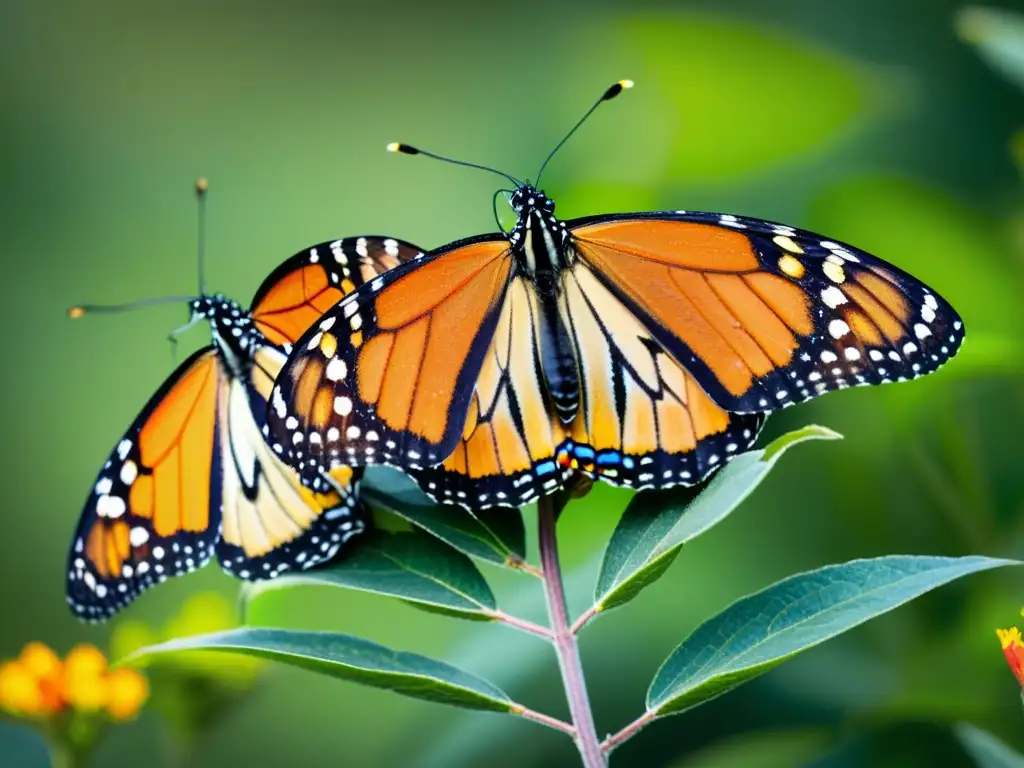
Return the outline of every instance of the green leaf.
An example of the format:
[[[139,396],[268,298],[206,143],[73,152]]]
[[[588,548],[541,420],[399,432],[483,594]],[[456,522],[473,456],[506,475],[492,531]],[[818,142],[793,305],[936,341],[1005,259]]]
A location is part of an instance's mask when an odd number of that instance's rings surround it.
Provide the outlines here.
[[[764,449],[748,452],[735,458],[715,475],[706,485],[660,492],[643,492],[636,495],[625,511],[608,545],[595,590],[595,609],[603,612],[632,600],[643,588],[660,578],[675,559],[682,545],[708,530],[727,516],[756,488],[786,450],[797,443],[813,439],[841,439],[840,435],[824,427],[810,425],[780,437]]]
[[[465,618],[481,618],[497,609],[494,596],[484,577],[468,557],[440,540],[418,530],[393,533],[378,530],[363,539],[352,553],[338,563],[329,567],[288,574],[279,578],[255,583],[249,592],[249,603],[268,592],[308,585],[342,587],[397,597],[418,606]]]
[[[496,564],[513,567],[525,560],[525,530],[520,512],[516,509],[500,507],[473,514],[459,507],[436,505],[406,477],[388,468],[372,467],[362,485],[361,496],[369,505],[381,508],[401,517],[470,556]]]
[[[473,709],[506,712],[517,709],[505,693],[489,682],[450,665],[417,654],[396,651],[366,640],[348,635],[325,632],[299,631],[271,628],[242,628],[223,632],[177,639],[142,649],[125,660],[130,663],[155,655],[197,650],[225,652],[260,657],[378,688],[389,689],[407,696]]]
[[[981,57],[994,69],[1023,89],[1024,87],[1024,16],[1014,12],[995,8],[967,7],[960,12],[956,20],[956,29],[962,39],[976,47]]]
[[[656,674],[647,694],[647,710],[658,717],[684,711],[720,695],[765,672],[797,654],[950,581],[972,573],[1020,562],[975,556],[958,558],[910,556],[890,556],[839,564],[789,577],[755,594],[740,599],[717,616],[702,624],[670,655]]]
[[[960,723],[954,727],[954,733],[963,748],[979,768],[1024,768],[1024,757],[1006,744],[991,734],[967,723]]]

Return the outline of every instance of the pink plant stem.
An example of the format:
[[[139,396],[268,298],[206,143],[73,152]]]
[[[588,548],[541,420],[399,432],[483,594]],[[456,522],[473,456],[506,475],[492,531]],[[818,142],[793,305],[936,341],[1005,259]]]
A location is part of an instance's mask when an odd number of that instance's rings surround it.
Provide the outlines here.
[[[608,737],[600,745],[603,752],[608,753],[616,747],[638,733],[644,727],[654,720],[658,716],[654,713],[649,711],[631,723],[615,734]]]
[[[498,611],[488,612],[486,615],[493,620],[498,621],[525,632],[531,634],[541,637],[549,641],[553,640],[554,636],[551,630],[547,628],[534,623],[508,614],[499,610]]]
[[[576,639],[571,631],[557,547],[556,518],[552,496],[541,497],[538,503],[539,531],[539,548],[544,580],[546,600],[554,636],[554,642],[572,719],[576,731],[575,740],[585,768],[605,768],[607,763],[598,739],[587,692]]]
[[[576,735],[576,730],[571,724],[539,712],[517,705],[513,712],[522,717],[534,721],[563,732],[574,738]]]
[[[572,624],[570,632],[575,635],[592,619],[596,616],[599,611],[597,605],[595,605],[579,616],[577,620]]]

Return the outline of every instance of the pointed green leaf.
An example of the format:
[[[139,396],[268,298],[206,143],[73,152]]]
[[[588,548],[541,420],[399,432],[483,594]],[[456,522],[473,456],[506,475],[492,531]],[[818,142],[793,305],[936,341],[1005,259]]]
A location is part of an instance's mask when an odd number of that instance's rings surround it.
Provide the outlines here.
[[[524,560],[525,546],[525,532],[521,514],[517,509],[500,507],[473,514],[459,507],[436,505],[407,478],[396,471],[383,467],[374,467],[368,471],[362,487],[361,496],[368,504],[396,514],[468,555],[499,565],[514,566]]]
[[[909,556],[890,556],[835,565],[789,577],[760,592],[743,598],[700,626],[675,649],[656,674],[647,694],[647,711],[658,716],[681,712],[714,698],[767,671],[791,657],[937,587],[968,574],[1020,562],[975,556],[958,558]]]
[[[658,579],[673,562],[682,545],[708,530],[727,516],[755,489],[789,447],[810,439],[841,439],[839,434],[824,427],[810,425],[779,437],[764,449],[748,452],[734,458],[705,485],[659,492],[641,492],[635,496],[625,511],[607,547],[595,591],[595,608],[604,611],[621,605],[632,599],[644,588]]]
[[[448,664],[413,653],[397,651],[354,636],[325,632],[299,631],[271,628],[243,628],[229,631],[177,639],[142,649],[128,657],[126,664],[158,654],[200,650],[225,652],[260,657],[374,687],[388,689],[407,696],[473,709],[505,712],[517,709],[505,693],[489,682]]]
[[[960,723],[954,727],[954,732],[959,742],[978,768],[1024,768],[1024,757],[1009,746],[991,734],[967,723]]]
[[[497,608],[494,596],[484,577],[468,557],[440,540],[417,529],[412,531],[393,533],[377,531],[362,539],[352,553],[336,564],[323,568],[288,574],[279,578],[255,583],[248,593],[249,603],[270,591],[309,585],[341,587],[382,594],[404,599],[418,606],[465,618],[485,618]]]

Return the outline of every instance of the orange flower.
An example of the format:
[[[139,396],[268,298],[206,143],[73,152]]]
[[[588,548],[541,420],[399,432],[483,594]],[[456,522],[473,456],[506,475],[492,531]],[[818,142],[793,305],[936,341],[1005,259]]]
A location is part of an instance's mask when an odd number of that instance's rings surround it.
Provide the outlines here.
[[[85,713],[104,713],[115,721],[133,718],[148,698],[148,683],[142,675],[131,669],[108,670],[107,658],[95,647],[88,644],[76,645],[62,662],[46,645],[35,642],[27,644],[17,659],[0,664],[0,710],[16,716],[31,718],[50,718],[70,708]]]
[[[134,718],[148,698],[149,692],[147,679],[133,669],[121,668],[112,671],[107,678],[107,692],[108,696],[106,704],[107,710],[111,717],[116,720],[125,720]]]
[[[81,644],[74,647],[68,654],[64,663],[64,676],[63,695],[67,702],[77,709],[85,711],[94,711],[104,708],[107,698],[106,684],[107,661],[103,654],[94,646],[87,644]]]
[[[49,715],[59,709],[59,705],[54,707],[46,699],[36,679],[24,665],[17,661],[9,661],[0,665],[0,709],[14,715],[28,717],[41,717]]]
[[[1009,665],[1019,684],[1024,688],[1024,643],[1020,632],[1016,626],[1008,630],[996,629],[1005,656]]]

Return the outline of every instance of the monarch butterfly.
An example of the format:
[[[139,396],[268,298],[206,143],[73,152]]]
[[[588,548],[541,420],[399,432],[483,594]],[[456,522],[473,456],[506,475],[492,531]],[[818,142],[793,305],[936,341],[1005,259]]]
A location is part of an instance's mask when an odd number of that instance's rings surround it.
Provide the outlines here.
[[[213,343],[190,356],[160,387],[110,454],[91,490],[70,548],[66,598],[74,614],[93,621],[110,617],[152,584],[203,566],[215,552],[224,570],[242,579],[266,579],[293,568],[307,568],[331,558],[348,539],[365,528],[357,510],[358,470],[338,466],[323,489],[314,493],[301,485],[294,471],[275,456],[261,435],[270,388],[292,343],[320,313],[367,280],[420,252],[415,246],[389,238],[363,237],[321,243],[294,255],[274,270],[257,291],[249,310],[219,294],[159,299],[188,301],[193,324],[204,320],[210,323]],[[125,309],[82,307],[71,310],[73,318],[97,310]],[[197,184],[200,201],[207,185]]]
[[[269,430],[306,482],[317,489],[321,474],[340,463],[389,463],[407,469],[433,498],[475,509],[496,505],[520,505],[554,490],[574,471],[637,489],[696,484],[754,442],[767,412],[841,388],[909,379],[931,372],[954,355],[964,338],[963,321],[939,294],[909,274],[852,246],[786,225],[733,215],[679,211],[602,215],[561,222],[555,215],[555,203],[537,187],[498,171],[396,144],[388,149],[490,170],[515,183],[509,202],[518,219],[510,232],[473,237],[438,248],[375,279],[338,303],[298,343],[272,391]],[[549,155],[543,166],[597,107],[633,84],[622,80],[608,89]]]

